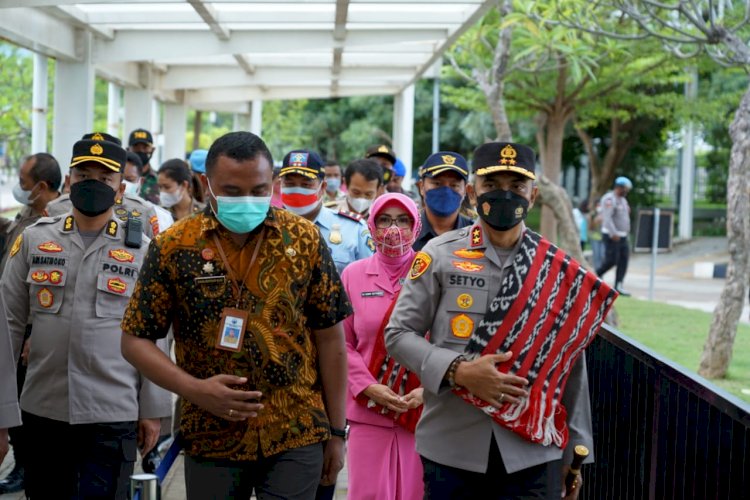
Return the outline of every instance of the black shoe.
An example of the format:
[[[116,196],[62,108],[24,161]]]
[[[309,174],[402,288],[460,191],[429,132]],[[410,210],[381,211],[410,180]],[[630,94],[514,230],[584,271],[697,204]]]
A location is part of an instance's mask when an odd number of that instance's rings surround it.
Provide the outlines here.
[[[19,492],[24,490],[24,477],[25,475],[23,467],[15,467],[4,479],[0,480],[0,494],[5,494]]]

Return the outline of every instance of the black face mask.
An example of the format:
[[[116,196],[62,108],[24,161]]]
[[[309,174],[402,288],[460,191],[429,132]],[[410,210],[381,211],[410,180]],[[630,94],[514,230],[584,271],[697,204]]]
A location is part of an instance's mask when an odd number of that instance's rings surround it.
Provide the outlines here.
[[[139,152],[134,153],[138,156],[141,161],[141,162],[144,167],[149,163],[152,156],[152,153]]]
[[[494,229],[501,231],[506,231],[514,227],[526,218],[529,205],[529,201],[525,198],[511,191],[501,190],[495,190],[483,194],[477,198],[477,208],[481,219]]]
[[[92,179],[88,179],[70,185],[70,199],[74,207],[85,216],[94,217],[104,213],[114,205],[116,193],[115,190],[103,182]]]

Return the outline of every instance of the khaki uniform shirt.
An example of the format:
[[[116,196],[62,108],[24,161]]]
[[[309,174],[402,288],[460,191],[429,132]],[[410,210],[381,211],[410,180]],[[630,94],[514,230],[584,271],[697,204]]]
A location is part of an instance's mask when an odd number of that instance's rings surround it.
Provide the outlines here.
[[[417,450],[420,455],[441,464],[483,474],[487,469],[491,440],[496,439],[506,470],[511,473],[540,464],[563,458],[563,450],[553,446],[544,446],[527,441],[517,434],[495,423],[492,418],[454,394],[444,382],[444,377],[451,362],[463,352],[475,328],[484,316],[490,301],[495,297],[520,245],[520,239],[513,251],[501,259],[495,249],[485,237],[481,222],[473,226],[448,232],[429,241],[419,255],[427,267],[414,265],[404,285],[385,332],[386,348],[395,358],[419,376],[424,388],[424,410],[416,431]],[[582,357],[571,371],[562,400],[568,412],[570,444],[565,452],[566,463],[571,463],[574,445],[583,444],[593,450],[589,397],[585,361]],[[424,337],[430,331],[429,341]]]
[[[622,237],[628,237],[630,230],[630,208],[626,198],[621,196],[617,196],[613,191],[610,191],[601,198],[602,234],[615,235]]]
[[[129,215],[141,219],[143,232],[149,239],[153,239],[160,231],[159,220],[153,205],[149,202],[137,196],[132,195],[125,193],[122,198],[116,200],[114,207],[114,215],[121,221],[126,222]],[[47,209],[49,216],[54,216],[66,214],[72,210],[72,203],[67,193],[48,204]]]
[[[21,424],[21,418],[16,385],[16,364],[17,358],[13,358],[13,352],[8,331],[8,326],[5,311],[5,302],[1,294],[0,297],[0,382],[0,425],[0,429],[17,426]]]
[[[74,424],[134,421],[140,418],[156,418],[170,415],[171,398],[169,393],[146,380],[123,358],[120,348],[121,333],[120,322],[134,287],[148,244],[148,239],[139,249],[124,247],[124,223],[113,218],[93,243],[86,249],[72,215],[41,218],[14,242],[0,285],[0,291],[5,299],[10,335],[17,360],[26,325],[32,324],[28,370],[21,398],[21,409],[35,415]]]

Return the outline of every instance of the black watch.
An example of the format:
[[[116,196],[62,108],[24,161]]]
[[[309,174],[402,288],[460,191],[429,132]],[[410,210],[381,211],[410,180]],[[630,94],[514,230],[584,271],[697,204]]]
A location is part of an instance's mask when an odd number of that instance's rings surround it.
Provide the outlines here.
[[[336,428],[332,426],[330,426],[330,432],[332,436],[341,438],[347,441],[349,434],[350,427],[347,423],[343,429]]]

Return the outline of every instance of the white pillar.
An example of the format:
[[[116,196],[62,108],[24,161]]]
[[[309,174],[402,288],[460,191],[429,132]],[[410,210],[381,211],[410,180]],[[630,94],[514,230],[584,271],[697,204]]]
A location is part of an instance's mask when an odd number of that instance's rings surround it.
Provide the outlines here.
[[[165,160],[175,158],[185,159],[185,154],[187,123],[187,107],[183,104],[176,104],[166,103],[164,107],[164,138],[163,157]]]
[[[679,219],[678,230],[678,235],[680,239],[690,239],[693,235],[693,220],[695,169],[695,157],[694,152],[695,130],[695,125],[691,122],[684,126],[682,136],[683,134],[681,157],[681,169]],[[694,101],[697,95],[698,77],[696,68],[690,68],[690,79],[685,85],[685,95],[688,102]]]
[[[148,130],[153,133],[152,127],[153,107],[152,103],[153,99],[150,91],[146,89],[142,89],[126,87],[124,93],[124,108],[123,141],[123,145],[127,147],[127,141],[130,133],[137,128],[143,128]]]
[[[258,136],[262,136],[262,112],[263,100],[257,99],[252,101],[251,107],[250,128],[250,132]]]
[[[116,137],[120,137],[120,90],[119,86],[112,82],[108,82],[108,102],[107,125],[107,133]]]
[[[48,77],[48,64],[47,57],[38,53],[34,53],[33,82],[32,113],[32,130],[31,153],[47,152],[47,129],[48,87],[47,83]]]
[[[52,153],[58,160],[61,165],[68,165],[72,154],[72,146],[84,134],[90,132],[93,126],[94,90],[95,76],[94,67],[91,60],[91,33],[81,31],[76,38],[81,59],[73,62],[58,60],[56,64],[54,94],[53,144]],[[68,170],[63,167],[63,174]]]
[[[406,168],[406,173],[404,181],[404,188],[409,189],[411,184],[412,172],[413,141],[414,131],[414,115],[415,93],[414,85],[410,85],[394,97],[393,138],[393,147],[398,157],[404,164]]]

